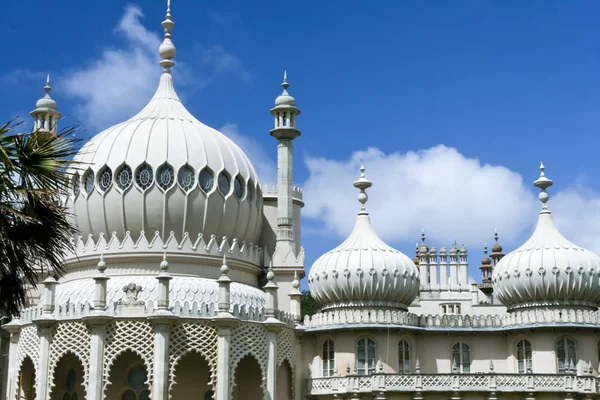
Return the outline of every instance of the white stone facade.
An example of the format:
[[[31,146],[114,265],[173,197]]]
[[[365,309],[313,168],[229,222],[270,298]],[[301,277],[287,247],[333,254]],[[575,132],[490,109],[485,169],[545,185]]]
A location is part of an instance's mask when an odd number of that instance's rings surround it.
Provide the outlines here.
[[[30,290],[30,306],[3,328],[1,381],[2,397],[7,400],[72,400],[263,399],[267,400],[354,399],[594,399],[599,395],[600,337],[600,257],[567,241],[554,226],[547,204],[550,181],[543,172],[536,182],[543,205],[535,232],[523,246],[505,257],[498,242],[482,261],[482,283],[470,283],[468,253],[465,247],[426,246],[424,234],[415,261],[384,243],[372,227],[366,207],[370,185],[363,170],[354,185],[359,191],[360,208],[353,234],[338,247],[322,256],[308,272],[308,282],[323,310],[301,319],[299,280],[306,274],[301,238],[302,189],[293,186],[293,141],[301,135],[296,122],[299,112],[285,76],[282,91],[271,111],[275,126],[269,133],[277,140],[278,184],[262,184],[249,160],[234,142],[196,120],[185,108],[176,94],[170,71],[176,51],[170,36],[174,25],[169,9],[164,23],[165,39],[159,50],[163,72],[155,97],[137,116],[92,138],[76,159],[89,164],[74,177],[66,200],[84,237],[73,238],[72,251],[65,257],[66,273],[58,279],[42,275],[43,283]],[[59,115],[47,81],[46,94],[32,113],[36,129],[55,130]]]

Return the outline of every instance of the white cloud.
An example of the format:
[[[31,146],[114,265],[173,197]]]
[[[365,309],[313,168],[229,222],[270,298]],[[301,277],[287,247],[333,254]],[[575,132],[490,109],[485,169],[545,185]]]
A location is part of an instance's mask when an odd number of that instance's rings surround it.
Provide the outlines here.
[[[600,193],[591,190],[585,186],[584,182],[578,181],[574,185],[570,186],[554,195],[549,189],[550,197],[548,206],[558,227],[563,235],[572,242],[580,246],[595,252],[596,254],[600,255]]]
[[[495,227],[501,233],[503,243],[512,243],[535,219],[535,203],[531,189],[524,184],[521,176],[502,166],[492,166],[466,157],[453,148],[440,145],[428,149],[416,152],[387,154],[375,148],[353,153],[349,160],[343,161],[310,157],[306,160],[310,175],[304,187],[306,205],[304,215],[322,222],[325,228],[343,238],[351,231],[359,204],[356,199],[358,190],[351,186],[358,177],[360,164],[364,162],[367,178],[373,182],[373,187],[368,190],[369,198],[367,206],[376,230],[385,240],[392,242],[416,241],[424,227],[429,243],[449,245],[454,240],[480,249],[484,241],[491,242]]]
[[[125,39],[122,45],[105,49],[99,57],[72,71],[64,76],[66,93],[81,102],[74,112],[88,127],[98,130],[127,119],[139,111],[148,101],[154,93],[162,69],[159,65],[158,49],[163,37],[156,32],[146,28],[142,23],[143,15],[141,8],[134,6],[128,6],[114,31]],[[210,84],[216,77],[226,73],[235,74],[239,79],[246,80],[250,79],[250,73],[246,71],[238,58],[219,45],[202,50],[198,58],[200,64],[193,75],[187,63],[175,60],[177,65],[173,70],[178,88],[184,88],[189,91]],[[196,58],[190,54],[187,59],[192,61]],[[185,98],[185,89],[179,95]],[[173,41],[177,46],[176,33]],[[152,25],[158,27],[158,22]]]
[[[240,133],[237,125],[232,123],[227,123],[219,129],[219,130],[237,144],[241,148],[251,161],[259,177],[261,184],[277,183],[277,171],[275,162],[260,143]]]

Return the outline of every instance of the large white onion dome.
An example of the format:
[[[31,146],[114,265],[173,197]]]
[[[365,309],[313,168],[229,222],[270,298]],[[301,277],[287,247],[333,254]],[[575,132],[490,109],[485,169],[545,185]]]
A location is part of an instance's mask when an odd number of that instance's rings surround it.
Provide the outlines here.
[[[74,160],[78,171],[73,178],[71,202],[77,225],[83,237],[90,235],[97,238],[102,232],[106,238],[116,232],[120,239],[129,231],[134,240],[144,231],[148,240],[158,232],[165,239],[172,231],[179,241],[187,232],[193,241],[202,233],[207,243],[214,234],[219,242],[223,237],[249,243],[257,243],[260,234],[262,219],[262,194],[257,173],[246,155],[235,143],[218,131],[199,122],[184,106],[175,91],[170,69],[174,64],[175,48],[170,38],[174,24],[168,12],[164,22],[165,38],[159,49],[164,69],[156,92],[150,101],[137,115],[98,134],[85,144]]]
[[[503,257],[494,268],[493,275],[494,292],[499,300],[511,310],[536,307],[555,308],[588,308],[597,309],[600,305],[600,258],[595,254],[572,243],[563,236],[556,227],[547,206],[549,196],[546,190],[553,182],[545,176],[543,163],[540,176],[533,184],[541,190],[539,198],[543,205],[533,234],[521,247]]]
[[[321,256],[311,267],[308,278],[311,294],[324,309],[338,307],[392,307],[406,310],[419,293],[419,272],[412,259],[387,245],[377,234],[372,227],[365,204],[369,200],[365,190],[373,184],[365,178],[364,167],[361,167],[361,177],[353,185],[360,190],[358,199],[361,204],[361,210],[358,214],[354,228],[349,237],[339,246]]]

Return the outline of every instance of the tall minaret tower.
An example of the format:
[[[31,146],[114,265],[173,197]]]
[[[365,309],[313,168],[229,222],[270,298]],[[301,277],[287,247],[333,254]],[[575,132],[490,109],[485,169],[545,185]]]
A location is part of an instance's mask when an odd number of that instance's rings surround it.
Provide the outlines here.
[[[30,114],[34,119],[34,126],[33,130],[42,130],[56,133],[57,129],[57,123],[61,115],[57,110],[57,104],[50,96],[50,92],[52,89],[50,85],[50,77],[48,73],[46,84],[44,88],[46,93],[45,96],[38,100],[36,104],[36,109],[30,112]]]
[[[300,110],[296,106],[296,101],[287,91],[289,85],[287,81],[287,75],[284,71],[284,79],[282,84],[283,93],[275,99],[275,107],[271,109],[271,113],[274,117],[274,128],[269,133],[278,140],[278,189],[276,246],[276,250],[285,251],[289,248],[295,248],[295,240],[299,240],[299,238],[294,238],[293,223],[293,188],[292,184],[293,170],[293,148],[292,141],[302,133],[296,127],[296,117],[300,114]]]

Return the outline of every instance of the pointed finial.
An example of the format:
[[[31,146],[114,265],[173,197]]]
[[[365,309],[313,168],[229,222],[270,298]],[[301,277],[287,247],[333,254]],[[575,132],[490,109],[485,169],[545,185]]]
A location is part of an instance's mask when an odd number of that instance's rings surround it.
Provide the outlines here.
[[[104,273],[104,272],[106,269],[106,263],[104,262],[103,253],[100,254],[100,259],[97,265],[97,269],[100,273]]]
[[[415,364],[415,371],[418,375],[420,372],[420,365],[419,358],[417,358]]]
[[[361,171],[360,178],[352,185],[361,191],[358,196],[358,200],[361,204],[361,210],[358,215],[367,215],[366,208],[366,203],[368,200],[368,196],[365,190],[371,187],[372,183],[365,177],[365,169],[363,165],[361,165],[360,170]]]
[[[425,234],[425,229],[422,229],[421,238],[423,244],[425,244],[426,237]]]
[[[534,182],[534,186],[538,187],[541,191],[538,197],[542,204],[542,212],[547,212],[547,203],[549,199],[549,194],[545,191],[548,187],[552,186],[553,182],[552,180],[546,177],[545,172],[545,168],[543,162],[540,165],[540,177]]]
[[[50,74],[47,74],[47,78],[45,87],[44,88],[44,89],[48,95],[52,89],[50,85]]]
[[[484,242],[484,253],[487,257],[488,251],[487,242]]]
[[[163,72],[170,73],[170,68],[176,64],[171,60],[175,57],[176,49],[174,45],[171,40],[171,32],[175,24],[171,19],[170,6],[170,0],[167,0],[167,12],[164,20],[161,25],[163,26],[165,32],[163,41],[159,48],[159,54],[162,59],[159,63],[163,68]]]
[[[496,242],[497,243],[499,239],[499,237],[498,232],[496,227],[494,235],[494,239]]]
[[[160,270],[164,272],[165,272],[168,270],[169,264],[167,260],[166,250],[163,255],[163,258],[161,263],[160,264]]]
[[[272,283],[275,277],[275,275],[273,270],[273,266],[272,259],[269,264],[269,268],[266,277],[269,283]]]
[[[222,276],[228,276],[229,271],[229,267],[227,265],[226,252],[223,256],[223,262],[221,267],[220,270]]]
[[[298,277],[297,271],[295,271],[294,276],[293,283],[292,281],[292,286],[294,290],[298,290],[300,286],[300,283]]]
[[[490,358],[489,368],[490,372],[493,372],[494,370],[494,364],[492,359]]]

